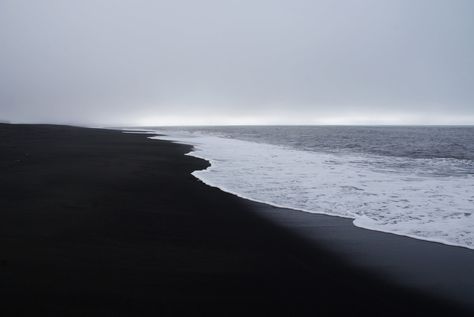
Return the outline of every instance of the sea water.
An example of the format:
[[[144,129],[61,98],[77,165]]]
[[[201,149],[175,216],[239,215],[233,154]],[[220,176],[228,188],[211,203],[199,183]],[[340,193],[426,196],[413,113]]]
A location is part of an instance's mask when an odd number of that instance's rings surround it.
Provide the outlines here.
[[[192,174],[207,184],[245,198],[281,207],[354,219],[354,224],[360,227],[474,249],[474,127],[372,127],[276,126],[270,127],[240,126],[230,127],[154,128],[157,132],[165,135],[157,138],[172,140],[193,145],[194,149],[189,154],[209,161],[212,165],[205,170],[196,171]]]

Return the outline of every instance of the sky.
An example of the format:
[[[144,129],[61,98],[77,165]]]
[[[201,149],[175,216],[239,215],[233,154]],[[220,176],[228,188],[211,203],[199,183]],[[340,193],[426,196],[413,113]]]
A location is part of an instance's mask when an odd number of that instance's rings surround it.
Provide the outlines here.
[[[43,122],[91,125],[313,124],[474,124],[474,1],[470,0],[118,0],[0,0],[0,119],[15,122]]]

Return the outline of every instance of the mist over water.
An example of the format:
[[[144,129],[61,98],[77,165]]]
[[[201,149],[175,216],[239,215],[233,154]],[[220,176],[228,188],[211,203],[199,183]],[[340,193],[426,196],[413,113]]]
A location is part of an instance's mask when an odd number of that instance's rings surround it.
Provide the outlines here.
[[[192,155],[209,160],[212,166],[205,170],[192,173],[206,183],[249,199],[304,211],[353,218],[356,226],[474,249],[474,127],[268,127],[205,127],[160,129],[160,133],[168,134],[167,138],[195,145]]]
[[[47,122],[101,125],[286,124],[474,124],[474,25],[472,0],[340,0],[230,0],[173,0],[97,0],[61,1],[1,0],[0,8],[0,119],[16,122]]]

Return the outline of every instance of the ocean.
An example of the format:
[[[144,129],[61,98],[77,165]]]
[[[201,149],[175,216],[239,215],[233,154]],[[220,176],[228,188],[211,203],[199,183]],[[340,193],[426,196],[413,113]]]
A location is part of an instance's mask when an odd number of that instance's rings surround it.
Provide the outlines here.
[[[308,212],[351,218],[355,226],[431,241],[474,249],[474,127],[439,127],[433,126],[413,127],[391,126],[382,127],[336,126],[230,126],[224,127],[193,127],[151,128],[164,136],[157,137],[193,145],[194,149],[188,154],[210,161],[211,166],[205,170],[196,171],[192,174],[205,183],[244,198],[277,206]]]

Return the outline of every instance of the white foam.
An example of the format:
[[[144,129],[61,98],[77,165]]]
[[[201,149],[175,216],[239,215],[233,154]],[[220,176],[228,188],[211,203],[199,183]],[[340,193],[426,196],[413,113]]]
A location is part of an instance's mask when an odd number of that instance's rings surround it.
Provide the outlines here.
[[[192,172],[195,176],[207,184],[247,199],[262,202],[281,207],[354,219],[354,224],[359,227],[474,249],[474,176],[470,174],[451,176],[437,175],[426,171],[442,168],[444,164],[450,164],[450,160],[417,160],[416,170],[385,168],[381,167],[380,160],[385,162],[384,166],[398,166],[401,160],[411,160],[406,158],[378,157],[321,153],[297,150],[278,146],[185,132],[174,133],[169,137],[155,137],[194,145],[194,150],[188,154],[208,160],[212,165],[205,170]],[[419,165],[427,167],[420,170]]]

